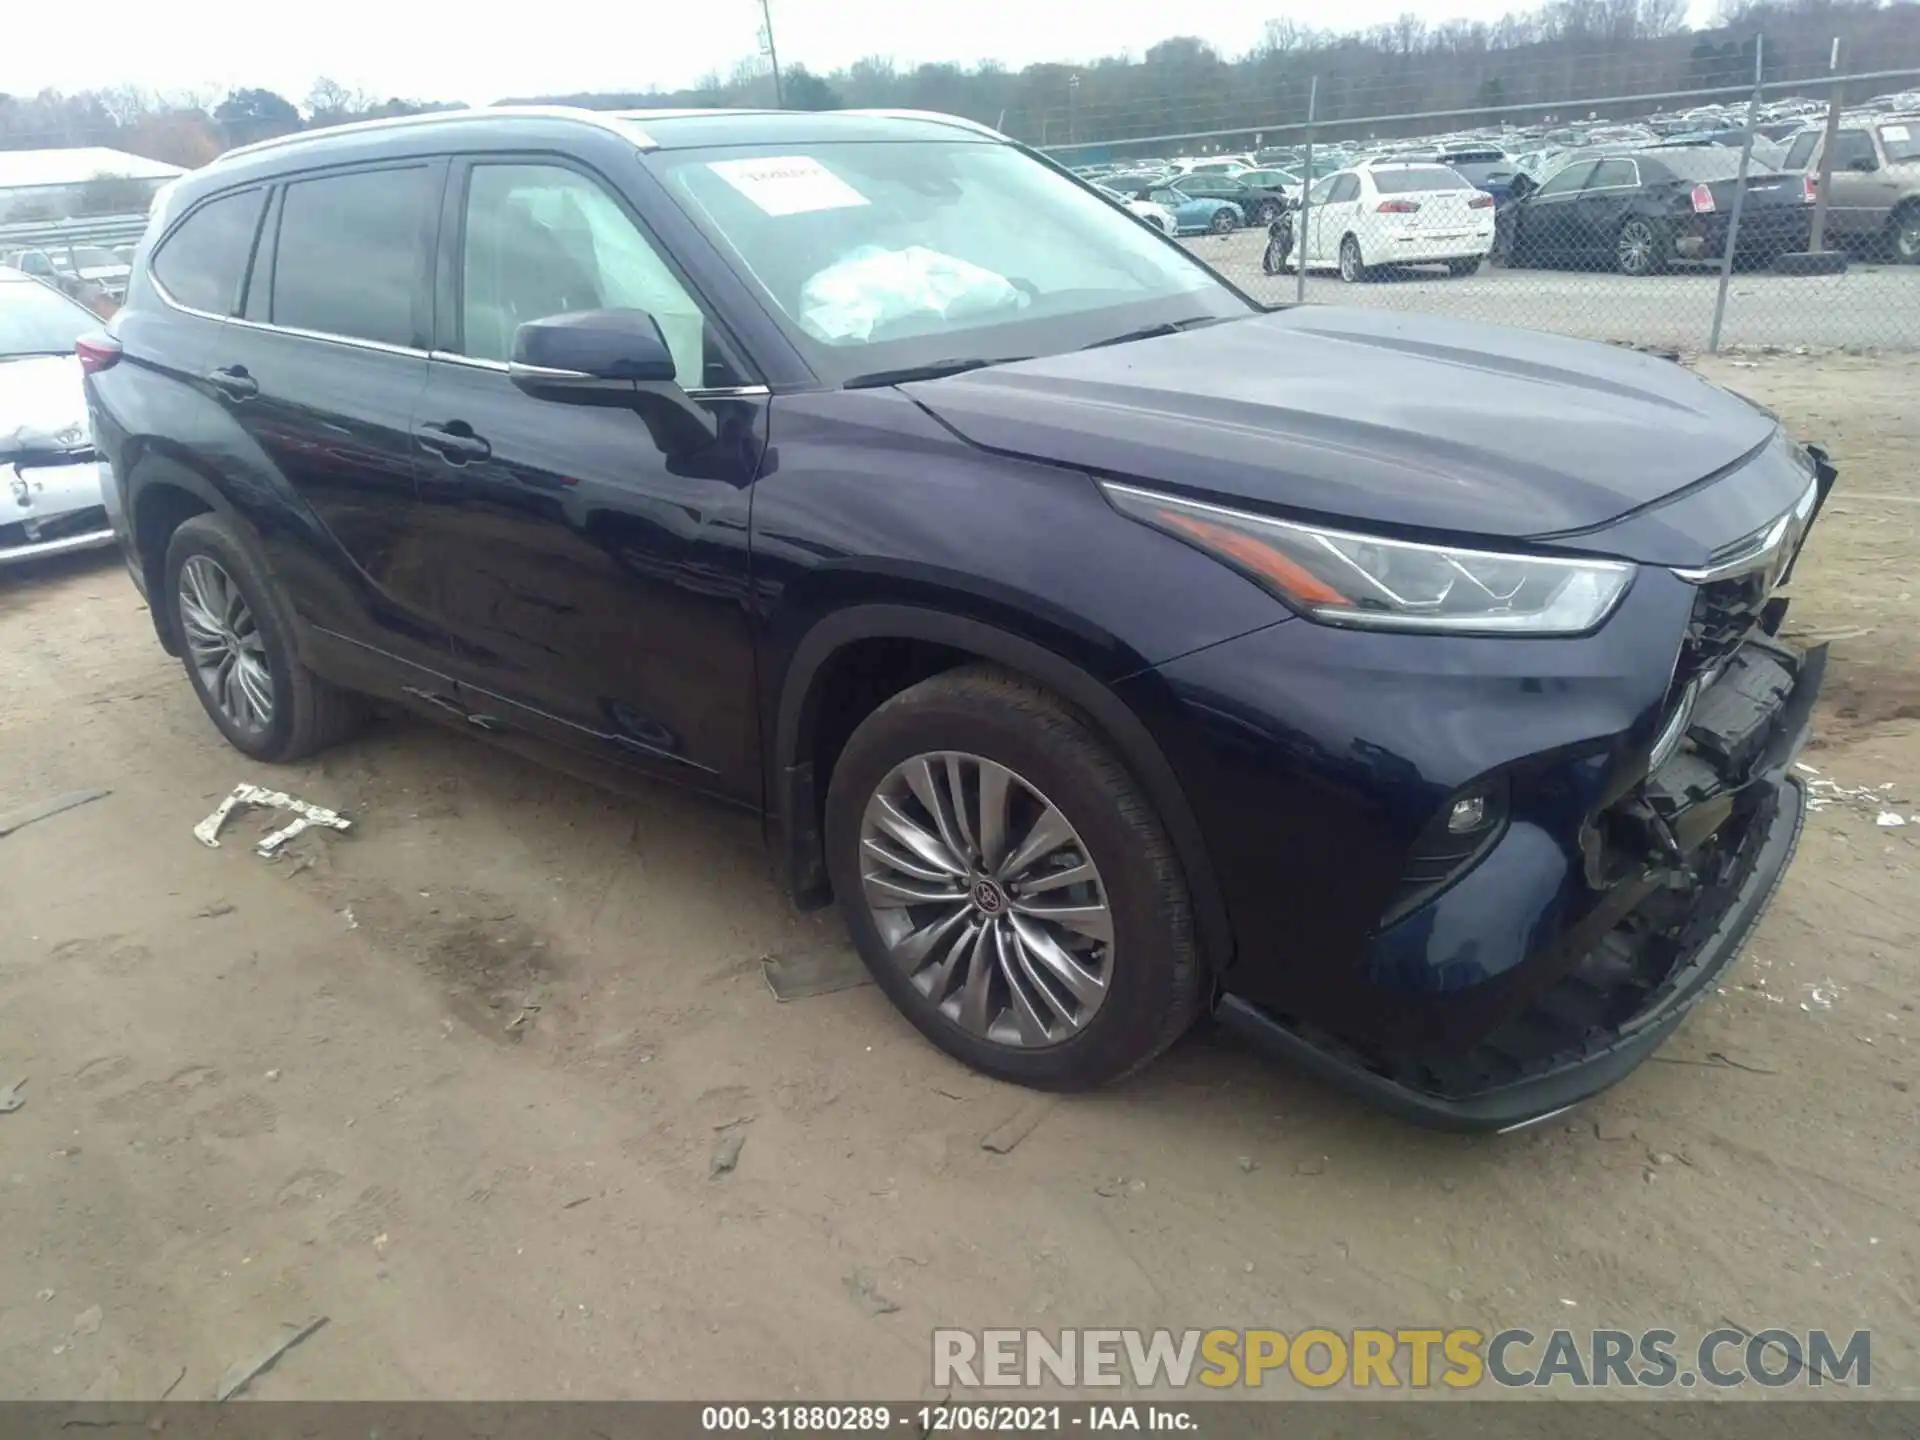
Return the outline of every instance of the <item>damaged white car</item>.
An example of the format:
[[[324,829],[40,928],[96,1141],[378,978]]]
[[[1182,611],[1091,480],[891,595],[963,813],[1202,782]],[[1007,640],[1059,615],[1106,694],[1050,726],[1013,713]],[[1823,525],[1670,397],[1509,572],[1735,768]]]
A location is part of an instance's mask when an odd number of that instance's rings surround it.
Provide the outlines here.
[[[56,290],[17,271],[0,266],[0,565],[111,544],[113,539],[86,413],[76,341],[101,325],[97,316]]]

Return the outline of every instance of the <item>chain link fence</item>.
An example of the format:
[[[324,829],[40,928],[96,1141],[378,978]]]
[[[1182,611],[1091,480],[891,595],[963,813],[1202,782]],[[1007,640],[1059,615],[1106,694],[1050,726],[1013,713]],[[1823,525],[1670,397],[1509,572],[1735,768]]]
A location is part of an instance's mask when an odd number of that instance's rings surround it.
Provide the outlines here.
[[[1274,69],[1272,119],[1248,124],[1258,97],[1189,104],[1186,115],[1233,110],[1235,123],[1141,134],[1142,105],[1105,111],[1085,101],[1086,85],[1069,85],[1069,113],[1007,116],[1008,128],[1109,136],[1041,147],[1161,226],[1253,296],[1268,302],[1333,302],[1445,314],[1666,350],[1696,351],[1733,347],[1920,349],[1920,33],[1879,48],[1911,65],[1844,71],[1839,37],[1821,55],[1805,44],[1780,55],[1759,32],[1741,41],[1694,41],[1690,68],[1721,83],[1676,88],[1668,45],[1564,49],[1529,62],[1520,51],[1462,56],[1408,50],[1401,72],[1358,79],[1310,54]],[[1477,103],[1407,110],[1399,99],[1470,94]]]

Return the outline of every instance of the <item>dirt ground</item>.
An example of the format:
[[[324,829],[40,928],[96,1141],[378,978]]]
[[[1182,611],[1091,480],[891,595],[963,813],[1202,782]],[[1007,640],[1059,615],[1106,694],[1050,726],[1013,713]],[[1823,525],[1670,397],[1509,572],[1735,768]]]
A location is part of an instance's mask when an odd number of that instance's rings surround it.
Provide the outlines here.
[[[1872,1327],[1876,1392],[1920,1389],[1920,1178],[1912,1085],[1920,1075],[1920,478],[1920,359],[1752,355],[1702,366],[1834,450],[1842,485],[1810,544],[1791,627],[1834,648],[1811,767],[1846,787],[1892,785],[1884,802],[1838,797],[1810,817],[1798,860],[1745,958],[1657,1059],[1578,1114],[1505,1138],[1414,1131],[1204,1032],[1120,1089],[1056,1101],[1010,1154],[980,1142],[1033,1098],[970,1074],[924,1044],[871,986],[781,1004],[768,992],[760,961],[840,947],[836,921],[793,914],[772,887],[754,823],[665,790],[640,802],[612,798],[451,733],[396,721],[307,766],[264,772],[228,750],[207,723],[114,556],[0,576],[0,810],[86,786],[112,795],[0,839],[0,1087],[25,1076],[24,1107],[0,1120],[0,1392],[19,1398],[199,1398],[290,1321],[330,1320],[249,1392],[265,1397],[913,1397],[931,1394],[929,1332],[935,1325],[1665,1327]],[[275,784],[354,817],[351,835],[307,835],[274,863],[250,852],[265,823],[236,818],[218,851],[196,844],[191,828],[241,779]],[[728,1131],[746,1137],[733,1172],[710,1179],[711,1156]]]

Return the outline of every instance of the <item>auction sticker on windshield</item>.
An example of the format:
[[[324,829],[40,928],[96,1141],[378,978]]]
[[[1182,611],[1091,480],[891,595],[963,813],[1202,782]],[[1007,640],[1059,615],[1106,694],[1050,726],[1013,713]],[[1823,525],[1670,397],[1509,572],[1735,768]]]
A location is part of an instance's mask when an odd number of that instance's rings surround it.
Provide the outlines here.
[[[869,200],[810,156],[788,156],[710,162],[709,167],[765,213],[778,216],[865,205]]]

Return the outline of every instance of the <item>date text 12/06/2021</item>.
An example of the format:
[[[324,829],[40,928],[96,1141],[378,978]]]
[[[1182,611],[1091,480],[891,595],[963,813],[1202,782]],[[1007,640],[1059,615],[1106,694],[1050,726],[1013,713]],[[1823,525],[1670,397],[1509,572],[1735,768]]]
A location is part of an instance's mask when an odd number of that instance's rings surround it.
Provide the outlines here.
[[[1191,1409],[1175,1405],[1140,1403],[1105,1404],[1089,1403],[1032,1405],[973,1403],[918,1405],[781,1404],[703,1406],[701,1413],[701,1429],[718,1433],[782,1432],[793,1433],[875,1433],[900,1428],[916,1434],[1047,1433],[1073,1430],[1187,1432],[1200,1428]]]

